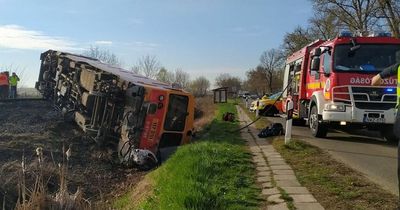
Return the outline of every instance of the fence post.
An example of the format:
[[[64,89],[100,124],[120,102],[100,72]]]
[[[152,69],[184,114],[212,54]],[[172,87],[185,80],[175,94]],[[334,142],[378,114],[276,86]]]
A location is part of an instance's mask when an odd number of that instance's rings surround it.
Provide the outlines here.
[[[259,116],[259,100],[257,97],[256,108],[256,118],[260,117]]]
[[[291,100],[289,100],[287,104],[287,109],[286,107],[287,113],[286,125],[285,140],[285,144],[288,144],[291,140],[292,128],[292,124],[293,118],[292,120],[293,114],[293,101]]]

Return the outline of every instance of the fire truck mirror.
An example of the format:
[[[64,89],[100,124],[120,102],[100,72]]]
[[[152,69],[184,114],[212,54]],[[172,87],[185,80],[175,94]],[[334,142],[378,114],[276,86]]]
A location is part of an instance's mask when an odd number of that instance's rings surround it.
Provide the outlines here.
[[[320,63],[320,58],[318,57],[313,57],[312,61],[311,62],[311,69],[309,70],[314,71],[319,71]]]
[[[314,56],[318,56],[317,57],[321,55],[321,47],[320,49],[319,47],[315,49],[314,52]]]

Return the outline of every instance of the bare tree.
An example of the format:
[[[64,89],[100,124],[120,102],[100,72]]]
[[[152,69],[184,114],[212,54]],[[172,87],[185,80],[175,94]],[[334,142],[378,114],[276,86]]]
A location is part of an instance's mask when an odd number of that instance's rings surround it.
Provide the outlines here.
[[[239,77],[234,77],[227,73],[223,73],[223,74],[218,75],[215,80],[216,85],[220,87],[228,87],[228,91],[231,93],[237,93],[241,88],[241,81]]]
[[[191,82],[190,86],[190,90],[193,94],[193,95],[198,97],[202,97],[207,95],[207,92],[210,87],[210,83],[208,79],[206,77],[202,76],[199,77],[195,79],[195,80]]]
[[[283,53],[279,50],[275,49],[271,49],[263,52],[260,58],[260,65],[263,69],[267,78],[269,91],[272,92],[272,88],[274,77],[274,72],[275,72],[282,69],[283,68],[284,58]]]
[[[312,0],[313,6],[317,13],[330,14],[337,18],[344,25],[342,26],[347,27],[354,32],[358,31],[363,34],[367,34],[369,30],[370,31],[375,27],[378,20],[374,15],[377,9],[376,5],[378,0]]]
[[[399,38],[400,36],[400,1],[396,0],[378,0],[378,9],[376,17],[379,18],[383,18],[385,19],[387,23],[389,28],[393,34],[394,37]]]
[[[183,71],[182,69],[178,68],[175,72],[175,78],[173,82],[179,85],[181,88],[186,89],[189,87],[190,81],[190,75],[188,73]]]
[[[247,90],[251,92],[256,93],[259,95],[261,95],[265,94],[268,90],[268,80],[263,67],[259,66],[258,66],[254,69],[250,69],[250,70],[246,72],[247,79],[245,83],[247,87],[246,91]]]
[[[318,39],[322,39],[327,40],[336,37],[339,33],[339,28],[341,27],[340,22],[336,16],[331,13],[322,13],[316,12],[313,17],[312,16],[309,20],[309,25],[310,23],[309,29],[311,37],[315,40]]]
[[[283,48],[285,52],[286,55],[288,55],[294,52],[295,52],[308,44],[313,41],[313,38],[311,34],[308,29],[302,28],[301,26],[297,26],[294,30],[293,32],[287,33],[284,37],[283,44]]]
[[[162,67],[157,74],[156,77],[157,80],[163,82],[169,83],[173,83],[175,79],[175,75],[174,73],[167,70],[166,68]]]
[[[122,63],[115,54],[107,50],[103,50],[101,49],[97,46],[89,46],[91,47],[87,50],[83,52],[83,55],[88,57],[95,58],[101,61],[102,62],[115,66],[121,66]]]
[[[161,68],[161,65],[156,56],[152,55],[146,55],[139,59],[137,66],[139,70],[139,72],[143,74],[145,76],[150,78],[155,79],[157,74]]]
[[[130,68],[130,69],[133,73],[138,74],[140,74],[140,70],[139,66],[136,65]]]

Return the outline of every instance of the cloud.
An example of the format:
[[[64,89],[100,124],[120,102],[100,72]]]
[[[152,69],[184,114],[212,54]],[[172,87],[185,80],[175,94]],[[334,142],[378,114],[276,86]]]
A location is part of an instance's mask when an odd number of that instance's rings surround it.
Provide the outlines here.
[[[18,49],[37,50],[45,50],[49,49],[60,50],[72,50],[70,51],[83,50],[77,47],[77,44],[66,39],[61,37],[56,37],[45,35],[42,31],[29,30],[17,25],[0,25],[0,48]]]
[[[98,40],[100,41],[95,41],[95,44],[98,45],[111,45],[114,43],[112,41],[106,40]]]

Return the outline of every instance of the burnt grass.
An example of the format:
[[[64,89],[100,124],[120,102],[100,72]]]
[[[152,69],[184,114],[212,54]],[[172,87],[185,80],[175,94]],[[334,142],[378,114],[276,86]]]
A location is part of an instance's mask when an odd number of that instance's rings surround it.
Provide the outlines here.
[[[72,193],[76,191],[78,187],[83,190],[85,198],[93,202],[106,202],[110,199],[121,194],[141,180],[146,172],[125,168],[118,163],[115,148],[100,146],[85,136],[81,129],[72,122],[66,122],[58,111],[55,111],[51,103],[46,101],[16,101],[12,102],[0,102],[0,207],[5,200],[7,209],[14,207],[18,197],[18,184],[21,180],[21,161],[24,156],[27,167],[26,180],[26,188],[32,188],[37,175],[37,159],[35,150],[39,147],[43,148],[43,154],[46,168],[42,172],[47,181],[49,195],[55,192],[59,188],[58,165],[62,163],[66,164],[63,151],[71,147],[72,154],[68,163],[68,174],[67,178],[69,191]]]

